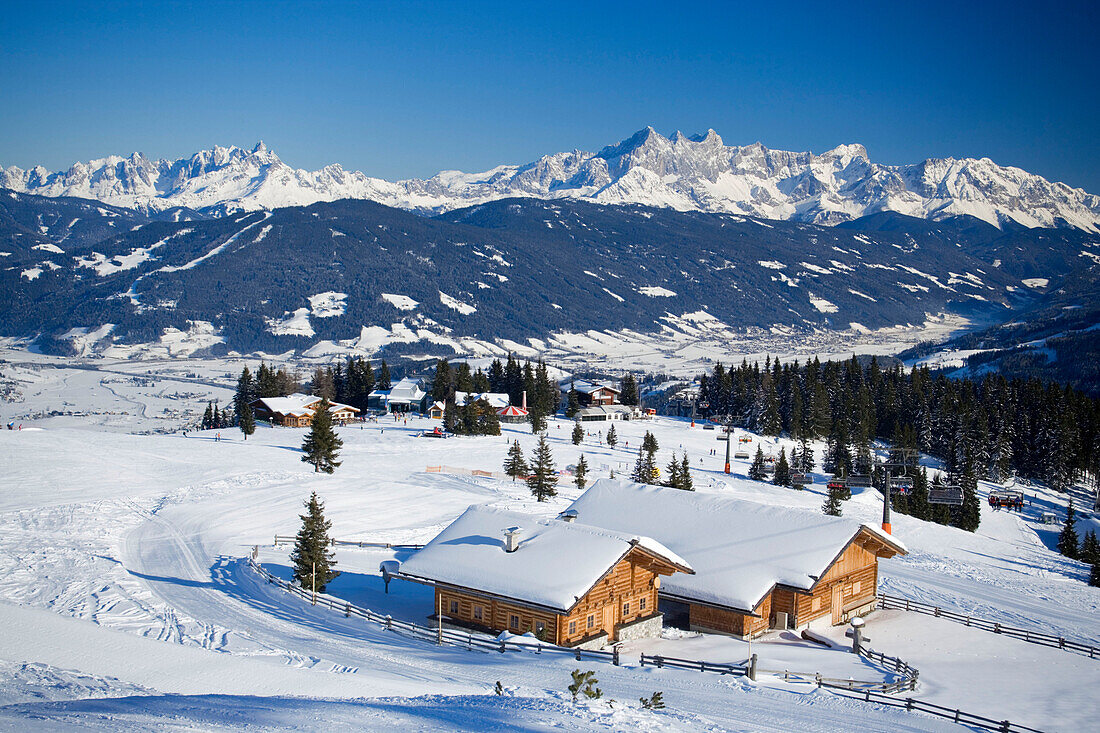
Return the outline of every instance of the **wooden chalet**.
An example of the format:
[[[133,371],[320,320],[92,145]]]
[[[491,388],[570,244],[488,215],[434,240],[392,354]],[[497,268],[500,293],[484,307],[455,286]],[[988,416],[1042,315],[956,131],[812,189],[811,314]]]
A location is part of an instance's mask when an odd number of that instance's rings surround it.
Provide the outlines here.
[[[878,560],[908,553],[902,543],[878,528],[820,514],[711,495],[603,479],[598,481],[570,507],[581,523],[653,536],[691,563],[697,573],[673,577],[660,590],[661,607],[670,623],[696,630],[750,637],[772,628],[804,628],[811,624],[839,624],[873,609],[877,600]]]
[[[250,405],[256,418],[269,421],[274,425],[280,425],[286,427],[310,427],[323,398],[301,393],[295,393],[284,397],[270,397],[253,400]],[[329,412],[334,424],[345,425],[356,418],[360,411],[354,407],[338,403],[330,403]]]
[[[569,382],[564,382],[559,385],[564,399],[566,399],[571,386],[577,392],[579,404],[583,407],[608,406],[618,404],[617,400],[621,390],[602,384],[595,383],[585,380],[578,380]]]
[[[556,519],[538,519],[516,512],[473,506],[400,567],[401,577],[435,586],[435,610],[449,622],[496,632],[531,633],[545,642],[567,646],[599,647],[611,642],[659,635],[663,619],[657,607],[661,576],[694,572],[686,562],[652,539]]]
[[[428,414],[429,418],[435,420],[439,420],[443,419],[446,405],[440,401],[436,401],[429,409]]]

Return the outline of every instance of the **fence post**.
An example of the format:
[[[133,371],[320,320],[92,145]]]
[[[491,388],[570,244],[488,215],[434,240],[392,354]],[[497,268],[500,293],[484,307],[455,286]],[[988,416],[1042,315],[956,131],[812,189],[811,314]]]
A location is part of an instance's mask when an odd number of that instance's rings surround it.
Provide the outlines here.
[[[579,647],[578,646],[575,650],[575,658],[577,661],[581,661],[581,651]]]
[[[613,666],[620,666],[620,651],[617,646],[613,648]]]
[[[499,652],[503,654],[504,653],[506,652],[506,642],[502,640],[500,642],[499,648]]]
[[[640,656],[640,667],[644,668],[645,666],[645,655],[643,652]]]
[[[385,617],[385,626],[386,630],[392,630],[392,618],[388,613]]]
[[[994,626],[994,633],[1000,634],[1001,632],[1001,627],[1000,623],[995,623]]]
[[[350,617],[351,611],[351,606],[350,602],[348,602],[345,607],[345,617]]]
[[[663,658],[658,655],[654,657],[657,667],[659,668],[663,668]]]
[[[1005,733],[1010,733],[1011,729],[1011,724],[1009,720],[1004,720],[1001,724],[1001,730]]]
[[[934,606],[934,611],[933,615],[938,618],[941,614],[941,610],[940,607],[936,606],[935,608]]]
[[[749,662],[748,671],[748,676],[751,681],[756,681],[757,675],[757,667],[758,655],[755,653],[753,653],[750,658]]]
[[[1060,637],[1059,640],[1059,648],[1064,649],[1066,644],[1065,639]]]
[[[820,672],[816,672],[815,675],[816,685],[819,687],[823,686],[822,685],[822,680]]]

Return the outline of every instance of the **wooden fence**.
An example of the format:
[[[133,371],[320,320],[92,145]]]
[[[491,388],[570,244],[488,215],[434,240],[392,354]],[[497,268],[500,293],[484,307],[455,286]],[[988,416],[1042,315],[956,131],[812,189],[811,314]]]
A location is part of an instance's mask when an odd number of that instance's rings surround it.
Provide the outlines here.
[[[1043,733],[1036,729],[1012,723],[1007,720],[999,721],[959,710],[933,704],[912,698],[899,698],[869,690],[853,691],[844,685],[822,680],[819,686],[831,689],[834,693],[871,703],[876,703],[891,707],[920,712],[951,720],[956,723],[986,730],[1008,733]]]
[[[422,549],[425,545],[421,544],[392,543],[331,539],[330,544],[334,546],[350,546],[362,548],[374,548],[416,550]],[[292,536],[288,536],[274,535],[274,544],[276,548],[281,544],[290,544],[296,542],[296,537]]]
[[[880,594],[878,601],[878,608],[910,611],[947,619],[970,627],[1008,636],[1030,643],[1057,648],[1082,654],[1094,659],[1100,657],[1100,648],[1066,639],[1060,636],[1007,626],[999,623],[944,609],[940,607],[907,599]]]

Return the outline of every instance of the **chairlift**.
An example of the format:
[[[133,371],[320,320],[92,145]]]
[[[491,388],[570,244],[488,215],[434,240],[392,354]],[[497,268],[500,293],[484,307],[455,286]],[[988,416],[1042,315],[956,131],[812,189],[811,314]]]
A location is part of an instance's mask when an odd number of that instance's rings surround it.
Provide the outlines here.
[[[988,500],[989,505],[994,508],[1004,508],[1021,510],[1023,509],[1025,497],[1023,492],[1018,490],[1004,489],[999,490],[994,490],[989,493]]]
[[[753,441],[752,437],[746,435],[742,435],[739,439],[740,444],[741,443],[752,443]]]
[[[847,478],[847,488],[868,488],[872,486],[871,476],[866,474],[853,474]]]
[[[811,474],[805,473],[791,473],[790,478],[792,485],[799,485],[801,486],[813,484],[813,479]]]
[[[891,491],[900,495],[908,495],[914,490],[914,481],[912,477],[907,476],[889,477],[889,486]]]
[[[928,502],[931,504],[937,504],[953,506],[961,506],[963,503],[963,491],[961,487],[957,486],[931,486],[929,490]]]
[[[734,458],[740,460],[748,460],[750,457],[749,452],[739,450],[734,453]]]

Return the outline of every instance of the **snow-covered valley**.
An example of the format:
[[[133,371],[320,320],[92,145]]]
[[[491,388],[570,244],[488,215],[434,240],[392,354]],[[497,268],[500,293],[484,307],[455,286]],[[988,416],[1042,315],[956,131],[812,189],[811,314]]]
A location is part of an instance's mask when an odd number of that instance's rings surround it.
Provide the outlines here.
[[[420,418],[342,427],[342,465],[333,476],[313,473],[299,458],[304,430],[262,427],[246,442],[238,430],[184,432],[163,410],[199,410],[206,399],[227,400],[233,366],[195,361],[174,365],[175,378],[195,394],[180,400],[163,374],[136,379],[107,371],[21,368],[19,390],[2,408],[4,423],[18,414],[23,430],[0,430],[0,617],[8,632],[0,640],[0,726],[50,729],[109,726],[113,728],[294,729],[332,724],[372,729],[785,730],[946,730],[956,727],[947,721],[859,702],[763,673],[756,682],[687,670],[638,668],[639,652],[738,663],[751,654],[746,641],[670,632],[663,639],[625,644],[622,667],[523,653],[493,654],[430,644],[307,603],[264,582],[244,560],[256,546],[260,563],[282,578],[289,573],[288,546],[273,547],[273,536],[295,533],[305,497],[317,490],[338,539],[423,543],[473,503],[553,517],[580,493],[563,481],[557,498],[539,505],[521,482],[425,471],[428,465],[499,471],[511,439],[530,452],[535,440],[526,425],[505,426],[504,436],[432,441],[415,436],[436,423]],[[882,591],[1094,645],[1100,644],[1100,593],[1083,583],[1087,568],[1052,551],[1057,528],[1038,523],[1039,510],[1064,507],[1065,499],[1035,488],[1030,506],[1020,515],[984,509],[976,535],[895,515],[894,530],[912,554],[881,563]],[[918,699],[1044,730],[1087,730],[1100,712],[1093,692],[1100,681],[1100,661],[915,614],[880,610],[867,620],[873,647],[919,667]],[[800,492],[746,480],[747,462],[735,460],[733,476],[725,477],[717,434],[671,418],[619,424],[620,444],[613,450],[593,434],[574,447],[567,420],[551,420],[549,438],[559,469],[584,452],[595,478],[629,470],[643,433],[651,429],[661,444],[659,462],[687,450],[698,490],[819,513],[824,491],[822,479]],[[394,552],[339,546],[339,576],[328,589],[331,595],[397,618],[423,623],[432,612],[431,589],[399,580],[384,594],[377,564]],[[764,669],[873,680],[889,673],[837,648],[825,649],[775,631],[750,645]],[[607,700],[573,705],[565,688],[575,667],[595,668]],[[844,515],[877,524],[882,500],[868,489],[844,504]],[[669,709],[645,712],[632,700],[662,690]],[[56,390],[63,390],[73,414],[45,415]],[[1081,530],[1100,526],[1086,514]],[[843,628],[829,634],[843,648]],[[492,694],[499,679],[506,695]]]

